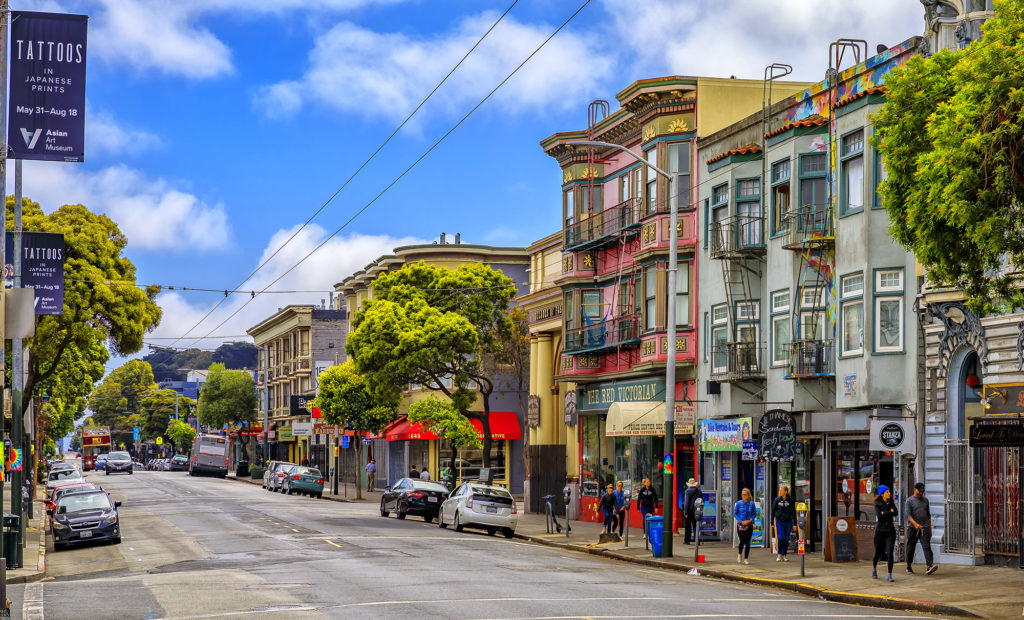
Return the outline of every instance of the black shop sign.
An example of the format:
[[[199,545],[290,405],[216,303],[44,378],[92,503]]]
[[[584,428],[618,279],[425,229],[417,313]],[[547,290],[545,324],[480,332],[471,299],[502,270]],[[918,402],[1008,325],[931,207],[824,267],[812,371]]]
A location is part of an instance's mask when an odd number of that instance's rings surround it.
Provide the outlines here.
[[[969,444],[971,448],[986,447],[1024,447],[1024,426],[1018,420],[1005,423],[989,423],[977,422],[970,427]]]
[[[791,461],[795,459],[797,450],[796,426],[793,415],[789,412],[779,409],[774,409],[766,412],[761,418],[758,429],[759,440],[758,459],[772,461]]]

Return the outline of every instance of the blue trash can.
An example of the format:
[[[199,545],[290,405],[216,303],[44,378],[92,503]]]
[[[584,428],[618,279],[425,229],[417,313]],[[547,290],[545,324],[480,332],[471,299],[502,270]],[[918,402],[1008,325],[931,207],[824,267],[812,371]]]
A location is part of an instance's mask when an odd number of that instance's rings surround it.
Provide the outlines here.
[[[662,545],[663,523],[663,516],[647,515],[647,527],[648,537],[654,557],[662,557]]]

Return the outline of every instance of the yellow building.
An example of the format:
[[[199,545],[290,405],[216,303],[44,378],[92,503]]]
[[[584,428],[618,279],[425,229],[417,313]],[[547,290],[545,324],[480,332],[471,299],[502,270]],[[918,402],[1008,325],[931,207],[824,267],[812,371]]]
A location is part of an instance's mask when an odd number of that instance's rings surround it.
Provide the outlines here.
[[[512,278],[520,295],[526,292],[527,252],[522,248],[463,244],[457,234],[452,244],[443,233],[437,243],[397,247],[392,254],[382,256],[335,285],[335,308],[346,310],[353,318],[365,300],[373,298],[372,282],[381,274],[400,269],[403,265],[423,262],[432,265],[455,269],[462,265],[484,263]],[[447,467],[450,456],[443,442],[417,425],[400,422],[389,429],[384,438],[375,440],[370,451],[377,462],[377,480],[383,485],[408,475],[412,466],[420,469],[426,467],[434,479],[439,479],[442,461]],[[513,390],[495,390],[491,397],[490,423],[492,434],[491,461],[495,484],[507,486],[514,492],[521,492],[523,479],[522,436],[525,419],[525,395]],[[456,463],[456,477],[468,478],[476,476],[483,462],[481,450],[463,450]],[[410,404],[431,394],[441,395],[411,384],[399,406],[399,415],[405,415]],[[483,411],[482,403],[479,398],[472,411]]]

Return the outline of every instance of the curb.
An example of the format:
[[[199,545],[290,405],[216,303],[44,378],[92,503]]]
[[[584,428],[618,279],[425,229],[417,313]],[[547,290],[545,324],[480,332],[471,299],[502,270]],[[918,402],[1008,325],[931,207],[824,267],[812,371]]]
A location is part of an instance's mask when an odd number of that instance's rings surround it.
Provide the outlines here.
[[[650,567],[676,571],[698,576],[785,590],[821,600],[898,611],[911,611],[957,617],[974,618],[982,617],[958,607],[941,603],[875,595],[844,592],[820,587],[800,582],[749,576],[726,571],[709,570],[681,564],[669,563],[653,558],[640,558],[624,555],[609,549],[583,546],[578,544],[559,542],[535,536],[516,533],[515,537],[525,541],[546,546],[570,550]]]

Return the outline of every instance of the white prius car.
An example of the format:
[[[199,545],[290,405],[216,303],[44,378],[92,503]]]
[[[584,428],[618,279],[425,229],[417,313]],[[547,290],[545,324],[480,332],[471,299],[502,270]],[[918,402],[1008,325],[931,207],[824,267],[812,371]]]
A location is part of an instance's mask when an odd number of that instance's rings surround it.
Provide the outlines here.
[[[515,500],[505,488],[473,483],[464,483],[454,490],[446,501],[442,503],[438,517],[439,527],[444,528],[451,524],[457,532],[467,527],[487,530],[491,536],[500,530],[506,538],[513,538],[518,519]]]

